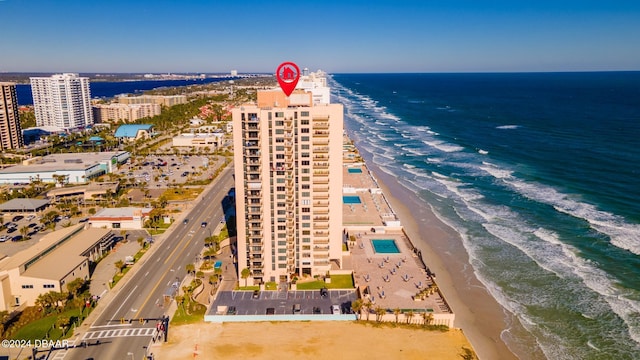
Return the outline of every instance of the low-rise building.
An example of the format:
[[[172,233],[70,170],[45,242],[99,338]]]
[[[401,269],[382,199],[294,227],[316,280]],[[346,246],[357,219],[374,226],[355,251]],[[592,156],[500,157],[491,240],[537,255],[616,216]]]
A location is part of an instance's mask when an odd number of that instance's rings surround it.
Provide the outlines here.
[[[105,208],[99,211],[94,215],[90,217],[88,222],[94,227],[113,229],[142,229],[145,223],[149,218],[152,208],[123,207],[121,208]]]
[[[146,139],[150,138],[153,134],[153,125],[149,124],[127,124],[119,126],[115,133],[114,132],[114,137],[121,140],[130,141],[135,141],[139,139]]]
[[[186,95],[147,95],[135,96],[123,95],[121,96],[117,96],[116,99],[119,103],[128,104],[157,104],[170,107],[170,106],[187,103],[187,99]]]
[[[26,249],[14,255],[0,260],[0,295],[2,299],[0,303],[0,311],[7,311],[20,310],[26,306],[33,306],[39,295],[52,291],[67,292],[66,284],[78,278],[85,280],[89,279],[89,264],[99,258],[111,248],[114,236],[108,229],[86,228],[82,225],[75,225],[46,235],[37,243]]]
[[[160,115],[161,111],[161,105],[156,103],[136,104],[113,103],[111,104],[96,104],[92,107],[95,122],[113,122],[117,121],[132,122],[138,119]]]
[[[224,133],[184,133],[177,136],[172,139],[172,146],[177,147],[209,147],[212,151],[218,148],[222,145]]]
[[[29,183],[35,180],[46,182],[52,182],[60,184],[77,183],[87,183],[91,179],[114,171],[118,165],[126,162],[130,157],[130,153],[123,151],[114,151],[112,152],[80,153],[69,153],[53,154],[42,157],[34,157],[23,161],[22,164],[9,167],[0,170],[0,183]]]

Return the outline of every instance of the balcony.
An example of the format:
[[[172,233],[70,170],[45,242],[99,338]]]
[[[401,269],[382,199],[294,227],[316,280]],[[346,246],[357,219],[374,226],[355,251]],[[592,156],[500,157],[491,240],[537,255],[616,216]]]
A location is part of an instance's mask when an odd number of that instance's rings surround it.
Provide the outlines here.
[[[313,199],[316,200],[326,200],[329,198],[329,194],[327,192],[319,193],[314,192],[313,195]]]
[[[322,145],[328,145],[329,143],[329,139],[324,137],[320,138],[315,138],[315,136],[312,140],[312,144],[315,146]]]
[[[329,131],[327,130],[314,130],[313,133],[314,138],[328,137],[329,135]]]
[[[327,177],[314,177],[313,180],[313,184],[328,184],[329,182],[329,178]]]
[[[323,168],[327,168],[329,167],[329,163],[327,162],[313,162],[314,169]]]
[[[314,121],[313,124],[313,129],[329,129],[329,122],[323,121],[317,121],[319,122]]]
[[[329,151],[329,147],[327,146],[316,146],[313,148],[313,152],[316,153],[328,153]]]
[[[328,229],[329,227],[329,223],[327,222],[314,222],[314,224],[313,224],[315,229]]]

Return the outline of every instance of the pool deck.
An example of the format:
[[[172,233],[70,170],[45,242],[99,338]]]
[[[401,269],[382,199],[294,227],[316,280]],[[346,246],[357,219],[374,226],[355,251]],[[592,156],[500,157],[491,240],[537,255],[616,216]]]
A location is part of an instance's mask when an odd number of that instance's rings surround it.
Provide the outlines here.
[[[343,268],[353,270],[355,283],[365,301],[370,300],[374,307],[386,308],[389,315],[395,308],[430,312],[436,315],[454,315],[439,290],[428,296],[417,296],[420,292],[435,284],[435,280],[421,258],[419,250],[415,248],[405,233],[399,219],[384,196],[376,180],[363,162],[357,160],[357,152],[354,160],[344,159],[343,196],[356,195],[361,197],[362,204],[343,204],[343,223],[345,230],[356,242],[349,241],[349,252],[343,256]],[[374,239],[394,240],[400,253],[376,253],[371,242]],[[357,167],[362,169],[362,173],[348,173],[348,167]]]

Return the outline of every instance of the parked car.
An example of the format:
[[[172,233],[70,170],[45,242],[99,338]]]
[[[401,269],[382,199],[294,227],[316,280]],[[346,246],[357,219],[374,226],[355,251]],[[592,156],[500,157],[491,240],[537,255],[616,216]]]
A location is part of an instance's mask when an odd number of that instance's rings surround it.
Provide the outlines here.
[[[322,314],[322,311],[320,307],[313,307],[313,314]]]
[[[274,315],[275,313],[275,308],[271,307],[270,307],[266,309],[266,315]]]
[[[12,227],[8,229],[7,228],[7,233],[12,233],[18,230],[16,229],[18,228]]]
[[[14,216],[12,220],[14,222],[16,222],[24,218],[24,216],[18,215],[16,216]]]
[[[260,295],[259,292],[259,290],[254,290],[252,297],[254,299],[258,299]]]
[[[183,224],[186,224],[184,225],[188,224],[189,220],[188,218],[187,218],[183,220]]]
[[[21,241],[23,240],[23,236],[21,235],[17,235],[13,237],[12,240],[12,241],[17,242],[17,241]]]
[[[333,315],[340,315],[341,313],[340,306],[338,305],[332,305],[331,307],[331,311]]]
[[[295,305],[294,303],[292,310],[293,314],[300,314],[301,312],[301,304],[297,303]]]
[[[203,228],[207,226],[207,222],[202,222],[201,224],[201,228],[202,226]]]
[[[0,242],[4,242],[8,240],[10,238],[6,235],[2,235],[1,237],[0,235]]]
[[[236,307],[234,306],[229,306],[227,311],[227,315],[236,315],[237,313]]]

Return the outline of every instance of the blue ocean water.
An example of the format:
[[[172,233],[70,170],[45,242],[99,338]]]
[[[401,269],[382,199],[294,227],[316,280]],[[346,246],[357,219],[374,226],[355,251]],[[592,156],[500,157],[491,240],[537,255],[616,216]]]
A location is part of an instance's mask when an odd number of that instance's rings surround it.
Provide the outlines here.
[[[224,81],[231,78],[207,78],[203,79],[179,80],[150,80],[110,82],[98,81],[90,83],[90,89],[92,98],[110,98],[120,94],[133,94],[162,87],[173,87],[193,85],[199,85],[214,82]],[[33,102],[30,84],[17,84],[16,89],[19,105],[32,105]]]
[[[604,72],[600,73],[448,74],[334,74],[331,81],[333,101],[345,104],[345,128],[356,143],[380,169],[396,177],[400,183],[430,204],[441,219],[460,233],[471,263],[479,279],[502,306],[517,317],[544,356],[551,359],[640,359],[640,150],[640,72]],[[531,358],[516,335],[503,339],[521,359]]]

